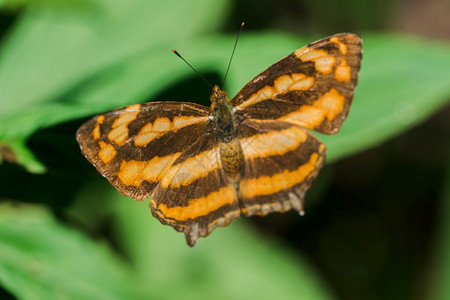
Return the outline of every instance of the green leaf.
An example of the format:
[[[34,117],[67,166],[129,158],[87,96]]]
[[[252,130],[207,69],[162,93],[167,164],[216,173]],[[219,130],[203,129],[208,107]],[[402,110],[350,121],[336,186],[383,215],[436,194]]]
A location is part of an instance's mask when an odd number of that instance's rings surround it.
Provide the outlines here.
[[[244,225],[242,220],[234,222],[226,228],[216,229],[209,237],[200,239],[194,249],[189,248],[185,241],[184,234],[176,232],[168,226],[163,226],[152,216],[146,203],[137,202],[121,196],[113,189],[108,200],[115,202],[116,232],[121,245],[125,245],[125,251],[131,258],[144,282],[141,287],[156,299],[274,299],[281,297],[285,299],[333,299],[328,288],[303,257],[293,254],[282,244],[274,239],[263,237],[257,232]]]
[[[120,261],[103,244],[94,242],[76,231],[60,224],[53,217],[44,207],[6,203],[0,203],[0,279],[2,286],[21,299],[139,299],[138,295],[133,287],[133,275],[128,267]]]
[[[214,18],[223,8],[223,2],[203,0],[191,1],[151,1],[135,0],[126,2],[99,0],[94,2],[96,10],[79,12],[61,11],[50,6],[43,9],[30,9],[24,14],[0,52],[2,65],[0,79],[4,87],[1,94],[3,101],[10,105],[2,107],[2,113],[14,111],[26,105],[40,103],[54,100],[83,79],[101,69],[112,65],[132,55],[178,39],[183,39],[199,33],[208,24],[208,28],[219,23]],[[183,27],[173,22],[166,23],[167,20],[181,20],[187,21]],[[195,10],[200,18],[185,19]]]
[[[26,166],[29,171],[37,174],[44,173],[46,169],[45,166],[38,161],[33,154],[25,145],[25,141],[20,140],[18,141],[10,141],[8,145],[0,145],[0,147],[5,147],[11,156],[10,162],[14,162]],[[2,159],[1,155],[5,155],[0,153],[0,164]]]
[[[159,1],[137,0],[124,1],[114,0],[94,0],[76,10],[70,10],[57,5],[31,5],[26,9],[0,49],[0,80],[2,88],[0,90],[0,118],[2,125],[0,129],[0,141],[7,144],[12,140],[25,141],[28,136],[39,128],[89,114],[85,109],[83,114],[72,106],[72,92],[84,86],[98,73],[142,52],[163,47],[169,52],[175,41],[191,38],[206,30],[212,30],[219,25],[229,3],[225,0],[179,0]],[[31,118],[23,122],[24,117]],[[152,68],[151,73],[158,72]]]

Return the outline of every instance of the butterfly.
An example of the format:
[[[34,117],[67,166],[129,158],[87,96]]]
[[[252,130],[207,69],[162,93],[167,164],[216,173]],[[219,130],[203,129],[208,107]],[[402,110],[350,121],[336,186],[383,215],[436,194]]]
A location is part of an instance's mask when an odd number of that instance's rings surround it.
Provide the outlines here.
[[[153,216],[176,230],[185,234],[188,245],[193,247],[199,238],[209,235],[215,228],[225,226],[241,216],[266,215],[273,212],[284,212],[293,209],[303,214],[305,193],[317,176],[325,161],[326,146],[308,130],[313,130],[325,134],[336,134],[348,114],[357,82],[362,58],[362,40],[357,34],[341,33],[317,41],[299,49],[272,65],[244,86],[231,100],[221,88],[214,86],[210,97],[211,107],[187,102],[154,102],[132,105],[95,116],[83,124],[78,130],[76,136],[82,152],[103,176],[122,194],[141,201],[151,197],[150,206]]]

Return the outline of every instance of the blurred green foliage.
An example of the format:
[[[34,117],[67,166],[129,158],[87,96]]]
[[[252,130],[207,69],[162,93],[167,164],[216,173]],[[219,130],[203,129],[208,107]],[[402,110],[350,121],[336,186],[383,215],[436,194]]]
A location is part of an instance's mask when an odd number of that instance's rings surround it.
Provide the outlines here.
[[[186,0],[152,1],[134,0],[2,1],[5,25],[0,46],[0,156],[5,162],[0,167],[0,282],[7,295],[23,299],[192,299],[274,299],[332,299],[336,297],[378,299],[391,292],[391,299],[408,298],[402,291],[417,289],[407,284],[420,280],[398,278],[398,288],[382,284],[386,289],[370,296],[366,293],[373,286],[366,282],[357,287],[352,285],[389,256],[387,236],[375,217],[364,219],[360,234],[352,230],[361,218],[350,214],[338,214],[331,169],[326,170],[307,197],[313,203],[312,214],[303,221],[296,215],[287,214],[282,223],[276,216],[267,218],[257,228],[265,228],[264,222],[274,221],[273,226],[305,227],[311,232],[291,232],[287,230],[277,238],[242,221],[235,222],[225,229],[219,229],[193,249],[187,248],[183,237],[154,219],[145,205],[122,197],[83,160],[74,139],[76,128],[89,116],[129,104],[155,100],[192,101],[208,105],[208,88],[169,51],[175,47],[203,74],[215,83],[221,81],[235,37],[235,30],[226,34],[219,30],[243,11],[256,7],[262,12],[253,12],[248,19],[264,20],[271,1],[238,3],[222,0]],[[250,30],[243,32],[225,89],[232,96],[247,82],[272,63],[296,49],[321,37],[317,32],[329,32],[320,21],[321,17],[340,31],[355,30],[363,37],[364,54],[360,79],[349,118],[338,136],[320,136],[328,146],[328,162],[335,162],[378,146],[418,125],[445,106],[450,98],[450,43],[409,34],[365,31],[360,29],[384,28],[372,19],[362,18],[374,9],[380,14],[390,14],[381,9],[388,0],[354,8],[354,18],[332,19],[335,10],[349,11],[354,1],[346,1],[342,7],[325,0],[308,8],[312,25],[306,31],[315,33],[314,38],[292,33],[263,29],[248,22]],[[441,246],[432,271],[438,278],[425,293],[433,294],[433,299],[448,299],[449,292],[442,280],[449,274],[448,259],[448,226],[443,221],[440,228]],[[313,253],[299,241],[311,239],[312,232],[323,238],[317,248],[328,264],[347,271],[350,281],[322,269],[294,245]],[[354,250],[350,243],[365,233],[377,242],[375,251],[370,243],[351,256],[345,252]],[[296,11],[289,6],[295,1],[281,1],[288,7],[277,11],[279,18],[294,19]],[[435,182],[443,189],[442,200],[448,200],[450,182],[438,178]],[[372,165],[369,172],[352,177],[348,181],[374,178]],[[313,231],[327,219],[334,227],[323,232]],[[400,192],[385,187],[383,195],[401,195],[406,189]],[[387,205],[375,208],[384,211],[395,204],[390,200]],[[343,178],[351,171],[345,169],[336,176]],[[323,214],[322,205],[336,210]],[[449,149],[445,141],[441,145],[444,152]],[[440,219],[450,214],[446,207]]]

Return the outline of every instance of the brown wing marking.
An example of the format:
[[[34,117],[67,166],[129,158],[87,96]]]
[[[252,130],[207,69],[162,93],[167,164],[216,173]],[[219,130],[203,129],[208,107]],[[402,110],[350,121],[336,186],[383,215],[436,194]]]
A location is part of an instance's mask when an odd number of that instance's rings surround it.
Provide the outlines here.
[[[239,183],[239,189],[242,212],[247,216],[256,215],[265,215],[272,212],[284,212],[293,208],[303,214],[304,206],[304,194],[310,187],[324,163],[326,149],[325,145],[305,129],[293,124],[277,121],[246,120],[241,126],[240,138],[243,151],[244,161],[243,175]]]
[[[333,134],[338,132],[349,111],[358,77],[362,56],[361,49],[361,39],[357,34],[343,33],[325,38],[297,50],[273,65],[250,81],[231,101],[237,115],[241,115],[245,118],[264,119],[277,119],[295,124],[327,134]]]
[[[211,125],[208,120],[209,109],[200,105],[191,103],[165,102],[154,102],[142,104],[132,105],[125,108],[115,110],[92,118],[82,125],[77,132],[77,139],[82,152],[101,174],[107,178],[118,191],[137,200],[144,200],[150,196],[158,183],[165,175],[171,166],[192,144],[195,137],[207,134],[206,132]]]

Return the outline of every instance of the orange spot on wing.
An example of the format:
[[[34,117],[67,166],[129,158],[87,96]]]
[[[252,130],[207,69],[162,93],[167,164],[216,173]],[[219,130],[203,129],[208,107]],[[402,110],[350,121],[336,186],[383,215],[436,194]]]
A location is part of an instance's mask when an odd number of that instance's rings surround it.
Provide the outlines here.
[[[105,118],[102,114],[101,116],[98,116],[96,120],[97,120],[97,123],[92,132],[93,137],[96,141],[97,140],[100,138],[100,124],[102,124]]]
[[[225,205],[229,204],[231,205],[237,201],[237,197],[236,192],[232,186],[228,185],[219,189],[219,190],[211,193],[203,197],[195,199],[190,200],[187,206],[168,207],[164,204],[160,203],[157,208],[161,211],[164,216],[165,217],[177,220],[178,221],[184,221],[204,216],[216,210]]]
[[[101,115],[97,117],[97,122],[98,124],[102,124],[104,122],[105,118],[105,116],[103,115]]]
[[[114,147],[113,146],[102,141],[100,141],[99,144],[100,148],[101,148],[98,154],[99,158],[103,161],[103,163],[107,164],[114,159],[117,153]]]
[[[285,93],[290,91],[301,90],[306,90],[310,89],[313,85],[315,81],[313,77],[309,77],[304,74],[300,73],[295,73],[290,75],[283,75],[277,78],[274,82],[273,86],[266,86],[257,92],[252,95],[245,101],[238,106],[238,109],[244,109],[247,107],[268,99],[276,98],[277,95]]]
[[[294,82],[291,76],[289,75],[285,75],[278,77],[274,82],[274,86],[276,93],[287,91],[289,88],[293,83]]]
[[[96,124],[96,125],[93,130],[92,133],[93,138],[96,140],[98,140],[100,137],[100,128],[99,124]]]
[[[303,61],[314,61],[314,60],[328,56],[328,52],[324,50],[320,49],[316,49],[305,47],[304,47],[295,51],[294,53],[297,57]]]
[[[315,62],[315,69],[319,72],[323,74],[328,74],[331,72],[336,60],[335,57],[331,56],[324,56],[326,57],[316,59]]]
[[[333,88],[329,91],[316,100],[310,105],[301,106],[298,110],[290,113],[280,118],[278,120],[289,122],[306,128],[313,129],[321,124],[325,118],[331,121],[343,110],[345,102],[345,97],[339,93],[336,89]]]
[[[162,118],[158,118],[153,122],[153,126],[152,130],[158,132],[162,132],[167,131],[171,129],[172,125],[170,121],[167,117],[160,117]]]
[[[282,155],[298,148],[307,138],[307,133],[305,129],[293,126],[283,130],[259,134],[246,138],[241,139],[241,143],[245,158],[248,159],[278,155]]]
[[[148,123],[142,127],[138,135],[135,137],[134,142],[136,146],[144,146],[151,142],[152,141],[157,137],[159,136],[160,132],[156,132],[152,130],[153,125],[152,123]]]
[[[321,110],[325,115],[328,120],[332,120],[341,112],[344,107],[345,101],[345,97],[341,94],[335,89],[333,88],[313,103],[313,106]]]
[[[336,37],[333,37],[329,40],[332,42],[337,44],[339,48],[341,53],[344,55],[348,54],[347,53],[347,45],[343,43]]]
[[[291,75],[285,75],[281,76],[275,80],[274,85],[276,95],[277,94],[281,94],[289,91],[300,90],[307,90],[313,86],[314,82],[314,77],[309,77],[301,73],[295,73]]]
[[[202,152],[194,156],[189,158],[183,162],[172,166],[168,170],[161,182],[161,186],[166,187],[178,188],[182,185],[188,185],[200,178],[205,176],[209,173],[215,170],[220,168],[218,157],[217,148]]]
[[[251,198],[256,196],[273,194],[290,188],[302,182],[315,170],[319,157],[319,153],[313,153],[310,157],[309,161],[293,171],[286,170],[271,176],[264,176],[257,178],[245,179],[240,182],[240,193],[243,198]]]
[[[265,86],[265,87],[261,89],[257,92],[252,95],[244,102],[238,106],[238,109],[243,109],[249,106],[271,98],[272,98],[275,93],[275,91],[273,87],[269,86]]]
[[[187,126],[192,125],[197,123],[206,122],[208,118],[206,117],[201,117],[183,116],[178,116],[173,119],[173,125],[174,129],[179,129]]]
[[[305,62],[310,61],[314,62],[316,71],[317,71],[323,74],[328,74],[331,72],[336,60],[335,56],[328,55],[327,51],[320,49],[314,49],[306,47],[307,48],[303,47],[294,52],[294,53],[301,61]]]
[[[351,78],[351,70],[350,66],[347,65],[345,58],[343,58],[340,64],[336,67],[335,74],[336,79],[341,82],[349,82]]]
[[[281,121],[289,122],[306,128],[312,129],[320,124],[325,118],[324,113],[320,110],[312,106],[302,106],[299,110],[295,111],[284,116],[278,119]]]
[[[132,185],[136,186],[140,186],[142,179],[141,175],[143,171],[147,164],[147,162],[141,161],[122,161],[120,168],[120,170],[117,175],[119,179],[123,184],[131,186]]]
[[[112,130],[109,132],[108,137],[109,140],[119,145],[123,145],[128,137],[128,125],[137,118],[140,110],[140,104],[135,104],[137,105],[132,105],[127,107],[119,116],[114,122],[112,126]]]
[[[289,90],[307,90],[311,88],[314,84],[315,80],[313,77],[308,77],[305,75],[301,73],[295,73],[291,75],[294,81],[294,83],[290,86]]]
[[[117,174],[118,178],[123,184],[131,186],[141,186],[142,181],[155,182],[160,181],[165,175],[170,167],[181,154],[182,153],[174,153],[176,154],[169,155],[162,157],[155,156],[151,160],[147,161],[138,161],[134,160],[126,161],[122,161],[119,172]]]
[[[175,131],[181,128],[198,123],[205,122],[207,121],[207,117],[181,116],[180,117],[176,117],[171,121],[168,117],[163,117],[155,119],[153,123],[148,123],[142,127],[140,131],[134,140],[135,146],[146,146],[160,135],[165,134],[171,131]]]

